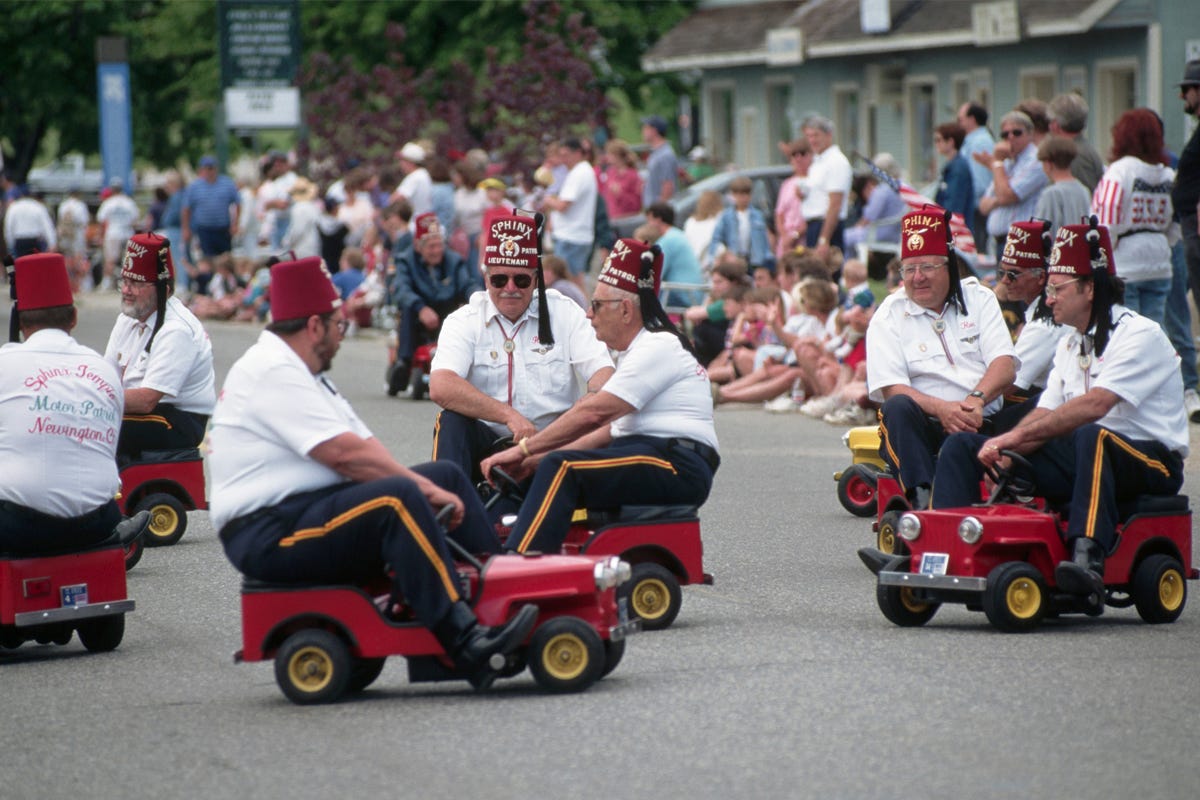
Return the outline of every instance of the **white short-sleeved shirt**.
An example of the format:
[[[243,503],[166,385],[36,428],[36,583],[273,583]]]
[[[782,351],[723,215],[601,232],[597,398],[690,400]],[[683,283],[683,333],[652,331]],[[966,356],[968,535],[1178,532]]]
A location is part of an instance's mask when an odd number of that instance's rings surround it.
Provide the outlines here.
[[[287,343],[271,332],[263,331],[256,343],[231,367],[211,421],[209,466],[211,479],[210,516],[218,530],[232,519],[276,504],[291,495],[345,482],[345,477],[309,457],[311,449],[348,431],[366,439],[373,434],[324,375],[314,375]]]
[[[127,195],[122,193],[110,197],[103,201],[97,212],[97,222],[106,223],[105,238],[113,240],[122,240],[130,238],[134,233],[134,227],[140,215],[136,203]]]
[[[853,173],[850,163],[837,145],[832,145],[814,157],[807,176],[807,194],[804,199],[803,206],[805,215],[810,219],[824,216],[829,205],[829,195],[833,192],[842,192],[842,206],[839,212],[839,219],[844,220],[848,214],[850,192]]]
[[[510,370],[509,355],[504,348],[506,336],[513,337],[512,368],[512,406],[540,431],[575,403],[585,389],[587,381],[599,370],[613,365],[607,349],[596,337],[585,312],[573,301],[553,289],[547,289],[546,296],[555,343],[551,349],[542,348],[538,339],[539,318],[536,295],[524,314],[513,323],[499,313],[486,291],[475,292],[467,304],[449,315],[443,325],[430,371],[448,370],[466,380],[479,391],[501,402],[508,403]],[[500,436],[509,432],[504,424],[486,421],[487,425]]]
[[[568,173],[559,193],[560,198],[570,202],[571,206],[565,212],[552,211],[550,215],[551,231],[556,239],[578,244],[589,244],[594,240],[595,230],[595,218],[598,189],[594,170],[587,161],[581,160]]]
[[[1093,388],[1105,388],[1122,398],[1097,424],[1132,440],[1154,440],[1185,457],[1189,451],[1188,419],[1183,403],[1183,388],[1178,355],[1160,325],[1121,306],[1114,306],[1111,311],[1115,324],[1103,356],[1087,358],[1091,348],[1091,337],[1085,337],[1074,329],[1059,341],[1046,387],[1038,402],[1038,408],[1053,409]],[[1081,339],[1086,348],[1081,359]]]
[[[614,438],[632,435],[645,435],[666,438],[688,438],[717,449],[718,444],[713,417],[712,396],[707,372],[682,345],[676,336],[668,332],[651,332],[643,329],[635,337],[628,348],[616,355],[616,371],[602,389],[634,407],[635,411],[618,419],[611,424],[610,431]]]
[[[1052,318],[1034,319],[1038,301],[1029,305],[1025,313],[1025,323],[1015,344],[1017,355],[1020,361],[1020,365],[1016,372],[1015,385],[1022,390],[1028,390],[1033,387],[1044,387],[1052,365],[1055,351],[1060,339],[1071,334],[1072,328],[1055,324]]]
[[[215,401],[215,383],[211,342],[200,321],[176,297],[168,297],[164,324],[155,338],[149,354],[144,348],[153,330],[157,312],[152,313],[144,324],[123,314],[118,317],[107,344],[105,357],[118,368],[125,389],[142,388],[152,389],[163,393],[162,402],[192,413],[211,415]]]
[[[30,335],[23,344],[11,343],[0,346],[0,498],[53,516],[67,518],[83,516],[113,499],[120,485],[116,464],[116,451],[124,403],[119,376],[114,367],[93,350],[77,343],[66,331],[44,329]]]
[[[408,200],[412,209],[412,218],[433,210],[432,195],[433,188],[430,173],[423,167],[418,167],[405,176],[392,196],[403,196]]]
[[[905,385],[925,394],[944,400],[960,400],[974,390],[992,362],[999,357],[1013,357],[1015,366],[1019,367],[1014,346],[998,302],[993,292],[971,278],[960,282],[968,313],[964,317],[952,303],[947,306],[942,318],[946,324],[941,336],[934,330],[938,314],[911,302],[902,289],[886,297],[873,316],[867,331],[867,380],[871,400],[883,402],[882,388],[894,385]],[[1002,397],[985,406],[985,413],[991,414],[1002,405]]]

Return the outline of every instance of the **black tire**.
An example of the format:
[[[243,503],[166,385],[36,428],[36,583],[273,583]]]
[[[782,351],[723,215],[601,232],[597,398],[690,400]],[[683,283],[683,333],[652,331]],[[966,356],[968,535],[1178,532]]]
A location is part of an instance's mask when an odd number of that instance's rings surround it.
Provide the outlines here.
[[[173,495],[162,493],[153,493],[143,498],[137,505],[133,513],[146,509],[150,514],[150,523],[143,538],[145,546],[152,547],[174,545],[184,534],[187,527],[187,510],[181,501]]]
[[[421,400],[425,398],[428,389],[425,378],[424,370],[420,367],[412,369],[410,381],[412,388],[412,399],[417,400]]]
[[[344,642],[331,632],[318,629],[309,629],[295,632],[284,641],[275,658],[275,673],[277,682],[284,695],[294,703],[302,705],[329,703],[338,700],[348,687],[352,670],[350,653]]]
[[[351,665],[351,673],[345,690],[349,693],[354,693],[362,691],[372,684],[380,675],[385,665],[386,660],[383,656],[373,658],[354,658]]]
[[[537,683],[545,690],[558,693],[577,692],[585,690],[602,677],[606,662],[603,642],[597,632],[583,620],[575,617],[557,617],[548,621],[534,632],[527,655],[529,667]]]
[[[908,550],[906,542],[897,535],[897,527],[899,519],[905,510],[893,509],[884,513],[879,520],[876,545],[881,552],[888,554],[901,555],[906,554]]]
[[[837,484],[837,492],[839,501],[845,510],[858,517],[871,517],[877,513],[876,472],[866,465],[855,463],[842,472]]]
[[[601,674],[601,678],[605,677],[611,673],[618,665],[621,661],[625,651],[626,639],[615,641],[611,640],[604,641],[604,667]]]
[[[627,600],[630,614],[641,619],[643,630],[661,630],[670,626],[678,615],[682,602],[682,594],[677,578],[670,570],[655,562],[644,562],[633,565],[631,579],[618,590],[619,596]]]
[[[983,596],[983,609],[990,623],[998,630],[1011,633],[1028,632],[1037,628],[1046,614],[1049,596],[1048,589],[1041,572],[1026,562],[1005,562],[992,569],[987,578],[987,584]]]
[[[124,548],[124,562],[126,573],[139,563],[144,553],[145,544],[142,536],[138,536]]]
[[[407,365],[397,362],[392,362],[387,368],[385,372],[386,394],[390,397],[395,397],[407,388],[409,380],[409,371]]]
[[[117,648],[122,641],[125,626],[124,613],[109,616],[91,619],[78,623],[77,631],[81,642],[88,651],[95,652],[108,652]]]
[[[877,589],[877,601],[881,611],[888,620],[901,627],[919,627],[927,623],[935,614],[940,606],[939,603],[921,601],[915,598],[910,587],[887,586],[879,585]]]
[[[1138,614],[1147,624],[1173,623],[1181,614],[1186,604],[1187,594],[1186,574],[1181,563],[1171,555],[1153,554],[1139,563],[1134,572],[1131,591]]]

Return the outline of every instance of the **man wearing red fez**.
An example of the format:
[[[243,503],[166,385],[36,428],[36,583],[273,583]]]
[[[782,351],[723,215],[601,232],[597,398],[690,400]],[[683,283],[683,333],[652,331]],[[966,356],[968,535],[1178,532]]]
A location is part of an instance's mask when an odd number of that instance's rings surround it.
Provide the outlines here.
[[[559,417],[586,392],[597,392],[614,371],[607,348],[597,338],[583,309],[557,291],[545,290],[540,278],[538,220],[527,216],[505,215],[492,218],[483,233],[481,261],[487,290],[475,293],[468,304],[448,316],[440,335],[430,377],[430,396],[441,408],[434,429],[434,460],[452,460],[477,481],[483,479],[478,463],[502,441],[510,443],[535,434]],[[502,502],[491,506],[494,519],[516,510]],[[536,288],[540,302],[533,303]]]
[[[468,301],[472,293],[481,288],[477,272],[457,253],[445,246],[445,235],[436,215],[431,212],[415,217],[413,250],[397,261],[391,290],[399,313],[397,332],[398,342],[396,359],[387,370],[388,395],[393,397],[408,386],[412,355],[418,344],[435,340],[445,317]]]
[[[960,279],[958,260],[951,246],[950,214],[938,206],[928,205],[903,217],[901,235],[901,275],[904,287],[883,300],[867,328],[867,381],[872,401],[882,402],[880,455],[898,477],[913,508],[928,508],[936,454],[947,433],[980,430],[986,418],[1001,408],[1004,390],[1013,382],[1017,361],[1013,344],[995,294],[973,279]]]
[[[174,269],[169,240],[154,234],[136,234],[128,240],[120,273],[121,312],[108,339],[105,357],[119,369],[125,393],[125,414],[117,453],[122,460],[137,461],[144,451],[180,450],[199,447],[216,398],[211,342],[201,323],[174,294]]]
[[[600,391],[588,394],[548,427],[483,462],[482,473],[489,476],[492,466],[500,466],[518,478],[535,474],[505,547],[518,553],[559,551],[581,497],[590,507],[609,508],[640,504],[700,505],[707,499],[719,461],[709,378],[695,357],[686,338],[671,324],[658,300],[662,268],[662,252],[635,239],[617,240],[597,280],[589,315],[598,338],[615,352],[616,370]]]
[[[1059,590],[1084,597],[1098,613],[1104,604],[1103,561],[1115,545],[1114,531],[1118,518],[1118,502],[1146,494],[1173,495],[1180,489],[1189,439],[1178,356],[1159,325],[1121,305],[1124,287],[1115,273],[1109,232],[1092,217],[1090,223],[1060,226],[1050,258],[1046,298],[1056,321],[1071,331],[1059,341],[1045,389],[1036,406],[1015,429],[991,439],[981,435],[952,435],[939,455],[934,502],[936,507],[962,506],[977,501],[981,466],[1001,463],[1001,449],[1025,454],[1034,466],[1038,494],[1053,502],[1069,503],[1068,544],[1074,560],[1060,563],[1054,575]]]
[[[64,259],[61,254],[35,254],[16,259],[14,280],[16,328],[23,341],[0,346],[0,551],[17,554],[80,549],[108,538],[122,518],[114,497],[120,486],[116,465],[116,447],[124,401],[118,371],[95,351],[77,343],[70,334],[77,320]]]
[[[247,576],[266,581],[310,583],[366,582],[391,570],[394,597],[403,597],[477,687],[485,688],[499,675],[487,665],[492,654],[509,654],[522,643],[536,620],[536,606],[521,607],[506,625],[496,628],[481,627],[460,592],[457,572],[433,509],[452,505],[451,535],[470,552],[497,552],[501,548],[476,492],[462,471],[450,463],[427,463],[409,469],[397,462],[355,413],[326,376],[347,327],[338,292],[320,258],[276,263],[271,269],[270,298],[272,321],[256,342],[230,369],[214,414],[211,436],[211,517],[230,561]]]

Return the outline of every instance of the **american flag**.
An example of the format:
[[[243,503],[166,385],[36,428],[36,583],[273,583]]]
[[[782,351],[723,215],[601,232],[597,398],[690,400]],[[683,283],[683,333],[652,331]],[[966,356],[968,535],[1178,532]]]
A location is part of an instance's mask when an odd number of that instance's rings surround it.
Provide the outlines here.
[[[913,211],[918,210],[932,201],[926,197],[909,184],[898,180],[877,166],[874,162],[856,151],[852,154],[866,163],[877,178],[892,187]],[[973,256],[977,254],[976,245],[971,231],[961,214],[955,213],[951,216],[950,227],[954,246],[959,252]]]

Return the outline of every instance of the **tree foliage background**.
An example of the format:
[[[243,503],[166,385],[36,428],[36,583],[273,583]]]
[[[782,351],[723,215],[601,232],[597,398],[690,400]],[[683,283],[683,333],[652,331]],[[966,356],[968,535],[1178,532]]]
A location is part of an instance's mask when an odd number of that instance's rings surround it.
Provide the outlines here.
[[[304,0],[300,3],[303,58],[300,78],[307,130],[301,132],[301,151],[330,164],[351,156],[383,164],[403,141],[424,136],[447,148],[487,147],[514,167],[537,158],[542,136],[589,132],[597,124],[610,124],[617,109],[629,120],[642,111],[668,115],[682,86],[670,76],[643,74],[639,59],[656,39],[690,12],[696,0],[621,2],[610,0],[361,0]],[[97,36],[128,37],[135,160],[165,167],[212,151],[219,90],[216,4],[210,0],[9,0],[0,32],[0,137],[6,169],[22,178],[38,158],[70,152],[97,153],[99,141],[94,43]]]

